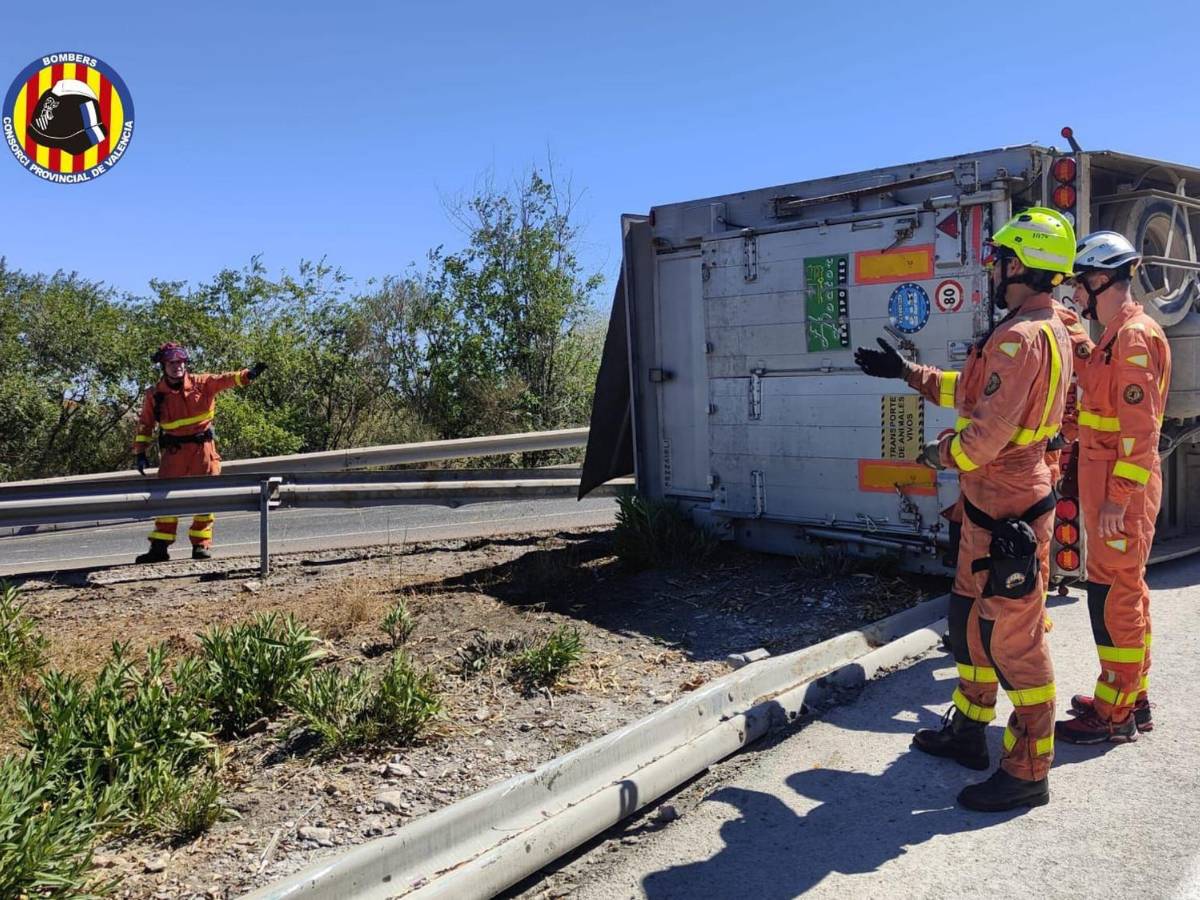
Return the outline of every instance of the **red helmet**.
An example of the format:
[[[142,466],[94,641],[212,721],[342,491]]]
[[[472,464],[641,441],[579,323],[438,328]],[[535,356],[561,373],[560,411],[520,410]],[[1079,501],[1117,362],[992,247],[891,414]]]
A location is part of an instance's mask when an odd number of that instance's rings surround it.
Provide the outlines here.
[[[189,362],[189,356],[185,348],[181,345],[175,342],[166,342],[160,346],[152,358],[153,362],[161,364],[171,361]]]

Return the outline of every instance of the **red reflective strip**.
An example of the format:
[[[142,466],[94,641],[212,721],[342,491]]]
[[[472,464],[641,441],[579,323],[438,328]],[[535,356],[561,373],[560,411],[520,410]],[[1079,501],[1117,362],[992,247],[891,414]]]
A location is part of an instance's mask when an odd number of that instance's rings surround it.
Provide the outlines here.
[[[101,121],[108,139],[98,145],[97,163],[103,162],[109,154],[115,142],[111,133],[111,100],[112,86],[108,79],[101,72],[100,81],[100,89],[99,93]]]
[[[58,148],[53,147],[49,148],[48,169],[52,172],[58,172],[60,168],[61,156],[62,151]],[[63,69],[63,63],[52,65],[51,74],[51,88],[64,78]]]
[[[33,138],[30,130],[36,105],[39,98],[38,91],[39,74],[35,72],[28,81],[26,87],[26,127],[25,150],[32,160],[36,162],[37,145]]]

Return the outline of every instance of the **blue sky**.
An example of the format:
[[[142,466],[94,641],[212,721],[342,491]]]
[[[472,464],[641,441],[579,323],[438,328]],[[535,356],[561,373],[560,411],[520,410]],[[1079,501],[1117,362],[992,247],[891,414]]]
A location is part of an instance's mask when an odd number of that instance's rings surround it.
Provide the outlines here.
[[[612,281],[619,261],[619,215],[663,203],[1008,144],[1061,142],[1057,130],[1070,123],[1083,144],[1200,165],[1199,73],[1187,60],[1200,12],[1190,3],[1075,3],[1036,7],[932,2],[899,5],[844,2],[508,2],[246,2],[82,4],[64,0],[51,4],[7,4],[0,16],[0,93],[26,64],[48,52],[81,51],[100,57],[123,76],[136,104],[136,134],[125,160],[92,184],[51,186],[27,174],[0,146],[0,251],[10,266],[33,271],[73,270],[132,292],[145,292],[150,277],[198,282],[259,252],[272,272],[323,256],[359,281],[401,271],[435,245],[460,246],[463,238],[445,215],[444,198],[467,191],[486,170],[503,182],[550,152],[581,196],[585,262]]]

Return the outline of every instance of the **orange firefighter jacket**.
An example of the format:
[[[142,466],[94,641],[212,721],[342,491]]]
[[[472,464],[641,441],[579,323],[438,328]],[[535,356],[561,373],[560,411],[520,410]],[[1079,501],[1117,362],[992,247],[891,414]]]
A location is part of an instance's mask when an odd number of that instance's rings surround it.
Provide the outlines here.
[[[957,433],[940,440],[939,455],[942,465],[959,473],[961,490],[976,506],[987,511],[1007,486],[1022,496],[1034,487],[1029,476],[1042,460],[1044,443],[1059,432],[1072,370],[1071,339],[1048,294],[1040,294],[1030,298],[1017,313],[998,324],[981,350],[973,347],[963,372],[943,371],[931,366],[916,366],[905,380],[929,400],[958,411]],[[1043,468],[1044,475],[1048,494],[1050,470]]]
[[[1085,366],[1081,366],[1078,374],[1082,395],[1079,418],[1082,458],[1112,460],[1106,474],[1105,498],[1119,505],[1126,504],[1133,493],[1144,489],[1152,476],[1160,476],[1158,446],[1171,372],[1171,355],[1168,341],[1160,326],[1146,314],[1140,304],[1129,301],[1109,323]]]
[[[164,378],[146,393],[137,424],[131,452],[136,454],[145,452],[152,441],[156,424],[164,433],[177,437],[184,437],[199,434],[210,428],[215,414],[215,398],[218,393],[229,388],[245,386],[249,382],[248,370],[218,374],[185,374],[181,387],[173,390]]]

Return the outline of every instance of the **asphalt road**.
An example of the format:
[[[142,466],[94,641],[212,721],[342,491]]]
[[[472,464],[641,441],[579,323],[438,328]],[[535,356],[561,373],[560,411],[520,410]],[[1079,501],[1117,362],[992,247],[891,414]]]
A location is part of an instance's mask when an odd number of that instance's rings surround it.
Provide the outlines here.
[[[297,552],[375,545],[394,545],[434,539],[475,537],[495,534],[605,524],[613,521],[616,505],[612,498],[576,500],[552,499],[473,504],[453,509],[437,506],[398,506],[343,510],[333,509],[285,509],[270,513],[270,547],[272,553]],[[0,576],[58,569],[70,569],[129,563],[146,548],[150,522],[125,524],[0,538]],[[214,530],[214,557],[259,555],[259,517],[257,512],[218,514]],[[173,558],[186,559],[190,551],[185,535],[174,544]],[[189,521],[181,519],[180,534],[186,530]]]
[[[660,830],[631,825],[522,896],[567,882],[574,900],[721,898],[938,898],[980,897],[1097,898],[1107,897],[1200,898],[1200,841],[1195,824],[1200,801],[1200,693],[1196,689],[1200,661],[1200,561],[1194,557],[1154,567],[1150,575],[1155,638],[1151,690],[1156,728],[1134,744],[1081,747],[1059,742],[1051,777],[1051,804],[1025,813],[984,814],[958,809],[953,800],[961,787],[985,775],[909,750],[910,735],[917,726],[936,725],[953,689],[955,673],[950,657],[933,651],[904,669],[868,685],[858,698],[770,744],[734,758],[673,799],[683,817]],[[1097,670],[1084,599],[1056,600],[1051,637],[1060,715],[1072,692],[1090,692]],[[1010,706],[1002,692],[997,720],[988,730],[995,761]]]

